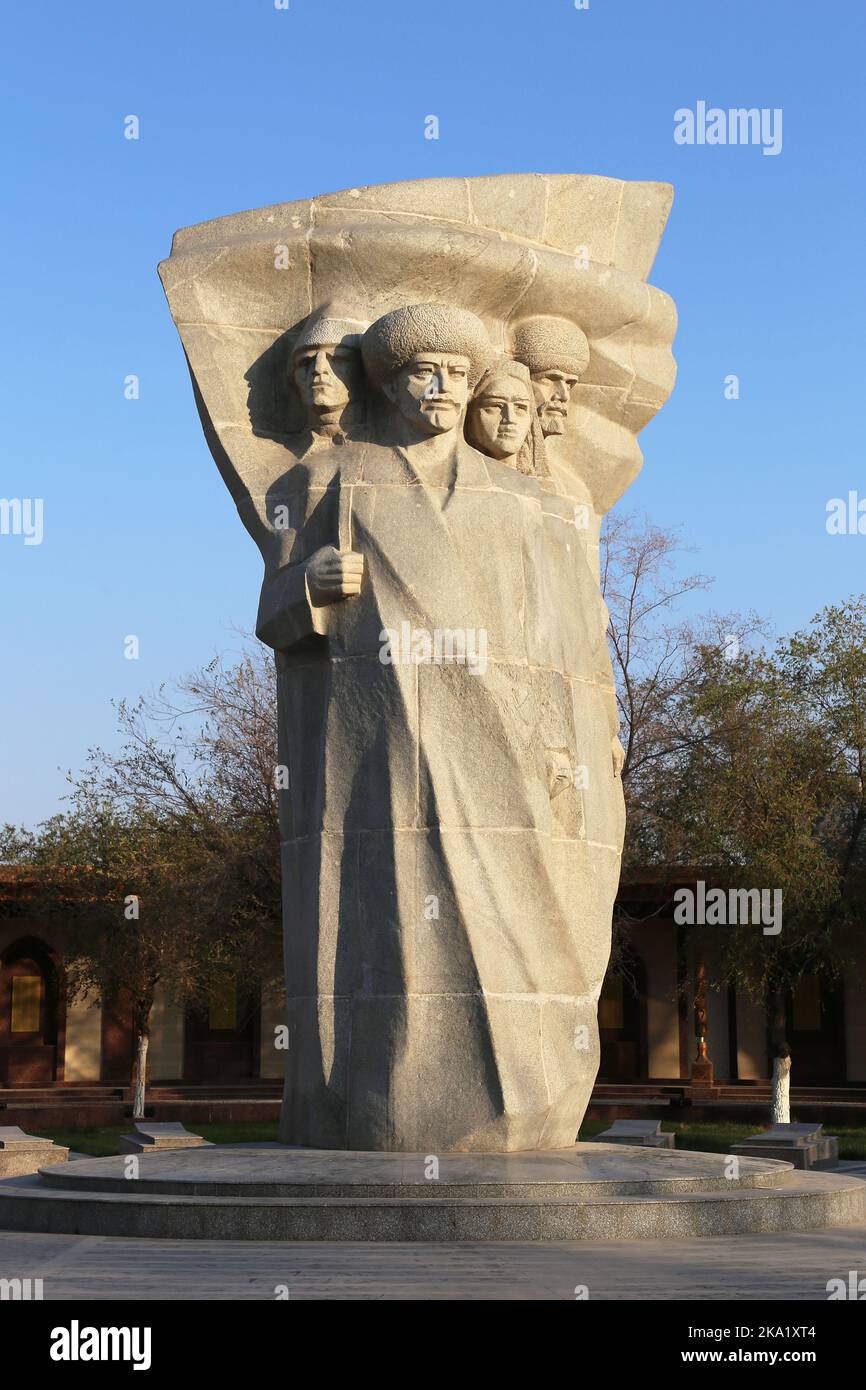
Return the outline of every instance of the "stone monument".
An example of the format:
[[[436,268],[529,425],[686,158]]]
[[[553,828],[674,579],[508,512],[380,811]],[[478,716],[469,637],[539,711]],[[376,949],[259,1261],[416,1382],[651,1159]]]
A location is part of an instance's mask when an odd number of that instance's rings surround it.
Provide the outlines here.
[[[40,1164],[37,1176],[0,1181],[0,1228],[179,1240],[424,1241],[676,1239],[840,1226],[866,1219],[866,1186],[855,1176],[794,1170],[793,1161],[832,1143],[811,1134],[776,1156],[777,1132],[730,1172],[728,1155],[676,1151],[655,1122],[619,1122],[599,1142],[574,1143],[598,1069],[597,1004],[607,963],[624,825],[616,705],[597,570],[598,524],[642,464],[635,437],[672,389],[673,305],[646,281],[671,201],[668,187],[582,176],[510,176],[368,187],[240,214],[180,231],[161,270],[210,450],[265,563],[256,631],[276,651],[285,953],[290,1038],[279,1144],[211,1146],[152,1124],[125,1142],[149,1156],[130,1173],[127,1156]]]
[[[597,569],[598,524],[642,466],[636,436],[672,390],[673,303],[646,282],[672,200],[669,186],[585,176],[506,175],[360,188],[225,217],[178,232],[160,275],[186,353],[204,433],[219,470],[265,563],[256,632],[275,652],[279,699],[285,954],[289,1033],[281,1141],[311,1148],[437,1152],[555,1149],[573,1145],[598,1069],[597,1003],[608,959],[624,826],[617,711]]]

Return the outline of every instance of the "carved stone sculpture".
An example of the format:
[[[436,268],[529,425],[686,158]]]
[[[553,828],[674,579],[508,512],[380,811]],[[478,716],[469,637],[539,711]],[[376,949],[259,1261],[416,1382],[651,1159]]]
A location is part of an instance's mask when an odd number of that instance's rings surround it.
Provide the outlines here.
[[[543,429],[528,368],[515,360],[503,357],[491,363],[477,387],[467,413],[466,439],[483,453],[501,462],[510,462],[528,476],[549,477],[544,450]]]
[[[215,460],[266,563],[256,631],[277,653],[281,764],[289,774],[281,805],[289,1043],[281,1138],[289,1144],[369,1150],[507,1150],[572,1144],[598,1067],[597,1002],[606,967],[623,832],[616,703],[592,552],[597,521],[641,466],[635,436],[673,386],[671,301],[644,283],[669,210],[669,188],[594,178],[531,175],[433,181],[360,189],[230,217],[179,232],[161,274],[188,359],[204,430]]]
[[[323,311],[312,316],[297,336],[291,354],[292,379],[306,411],[311,444],[338,444],[361,432],[364,423],[366,390],[360,355],[360,335],[368,326],[360,321],[340,319]]]
[[[550,317],[528,320],[518,325],[514,337],[514,355],[529,368],[535,389],[539,416],[545,436],[565,434],[565,425],[572,393],[589,363],[589,345],[581,329],[567,320]]]

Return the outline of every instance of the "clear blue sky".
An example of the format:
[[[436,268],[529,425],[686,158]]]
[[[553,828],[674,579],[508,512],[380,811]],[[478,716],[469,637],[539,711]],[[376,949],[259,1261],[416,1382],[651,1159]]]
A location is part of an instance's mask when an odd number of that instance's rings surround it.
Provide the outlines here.
[[[864,354],[864,169],[866,5],[850,0],[595,0],[586,11],[565,0],[441,0],[425,6],[379,0],[292,0],[286,12],[267,0],[155,0],[131,5],[92,0],[87,4],[18,5],[5,16],[2,109],[4,218],[2,379],[6,392],[0,496],[44,498],[44,542],[1,535],[0,820],[32,822],[58,809],[65,768],[80,765],[89,744],[113,740],[112,696],[135,695],[233,645],[232,628],[253,626],[260,565],[203,443],[180,347],[155,271],[176,227],[242,209],[356,185],[427,176],[529,171],[585,172],[673,182],[676,201],[652,277],[679,305],[678,385],[669,403],[642,436],[646,468],[624,503],[682,531],[698,551],[694,563],[716,577],[714,608],[758,608],[781,631],[802,624],[823,604],[866,587],[866,536],[827,536],[826,499],[866,487],[862,433]],[[710,106],[783,108],[783,149],[775,158],[752,146],[679,146],[673,141],[674,111],[703,100]],[[722,381],[729,372],[740,377],[740,400],[725,401]],[[138,662],[124,659],[123,639],[132,632],[142,643]],[[140,400],[124,400],[123,381],[130,372],[140,377]],[[140,117],[140,140],[123,139],[123,119]],[[440,140],[424,140],[424,118],[439,115]]]

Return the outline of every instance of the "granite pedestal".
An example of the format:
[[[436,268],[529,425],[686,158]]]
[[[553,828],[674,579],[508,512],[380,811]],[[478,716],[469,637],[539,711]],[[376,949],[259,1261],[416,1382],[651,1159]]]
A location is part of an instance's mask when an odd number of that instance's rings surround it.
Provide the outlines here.
[[[46,1167],[38,1175],[0,1183],[0,1229],[177,1240],[392,1241],[635,1240],[802,1230],[866,1220],[866,1184],[854,1176],[794,1172],[791,1164],[742,1157],[736,1178],[728,1156],[591,1143],[553,1151],[488,1154],[361,1153],[294,1149],[278,1145],[219,1146],[154,1154],[129,1177],[124,1157],[83,1160],[66,1168]]]
[[[190,1132],[179,1122],[148,1122],[135,1123],[135,1134],[122,1136],[119,1141],[119,1154],[140,1154],[207,1146],[209,1142],[202,1137]]]
[[[67,1162],[69,1155],[69,1148],[56,1145],[50,1138],[28,1135],[16,1126],[0,1126],[0,1179],[35,1173],[39,1168]]]
[[[675,1133],[661,1131],[661,1121],[649,1121],[620,1119],[614,1121],[609,1129],[594,1137],[593,1142],[598,1142],[667,1149],[675,1149]]]
[[[766,1157],[791,1163],[797,1169],[819,1169],[834,1168],[838,1163],[838,1138],[822,1135],[822,1125],[811,1123],[783,1123],[771,1126],[768,1130],[757,1133],[732,1146],[732,1153],[753,1158]]]

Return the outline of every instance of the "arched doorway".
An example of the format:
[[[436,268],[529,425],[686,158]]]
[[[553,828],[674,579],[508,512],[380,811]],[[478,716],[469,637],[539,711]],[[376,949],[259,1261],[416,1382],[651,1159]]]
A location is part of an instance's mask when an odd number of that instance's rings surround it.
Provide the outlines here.
[[[64,1014],[61,981],[58,960],[46,943],[35,937],[23,937],[10,944],[0,958],[0,1083],[8,1087],[41,1087],[62,1079]]]
[[[597,1079],[602,1082],[627,1082],[646,1079],[648,1071],[647,1050],[647,987],[645,966],[635,951],[630,949],[624,952],[616,968],[610,969],[606,975],[599,1001],[600,1065]]]

